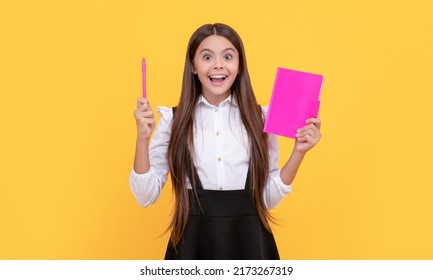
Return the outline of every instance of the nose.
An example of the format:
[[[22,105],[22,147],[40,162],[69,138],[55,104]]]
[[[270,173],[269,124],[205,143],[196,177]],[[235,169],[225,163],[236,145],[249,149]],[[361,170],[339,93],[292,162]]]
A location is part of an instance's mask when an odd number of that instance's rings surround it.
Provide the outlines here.
[[[220,70],[224,68],[220,59],[217,59],[215,62],[214,69],[216,70]]]

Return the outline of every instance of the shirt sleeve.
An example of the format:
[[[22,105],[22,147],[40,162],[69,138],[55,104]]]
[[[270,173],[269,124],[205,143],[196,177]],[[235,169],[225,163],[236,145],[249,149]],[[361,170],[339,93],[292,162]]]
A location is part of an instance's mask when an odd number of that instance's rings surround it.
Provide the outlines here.
[[[149,151],[150,168],[147,173],[141,174],[136,173],[133,168],[130,173],[129,184],[132,192],[138,203],[143,207],[147,207],[156,202],[160,195],[161,191],[167,180],[167,175],[169,171],[168,159],[167,159],[171,130],[171,123],[173,116],[171,108],[163,107],[157,107],[157,111],[160,116],[159,122],[150,144]]]
[[[277,135],[272,134],[268,134],[268,139],[269,165],[269,170],[268,179],[264,191],[263,195],[264,203],[267,209],[272,209],[279,205],[284,198],[291,192],[292,188],[291,184],[287,185],[282,181],[280,176],[279,159],[279,148],[278,139]],[[261,107],[265,115],[267,114],[268,107]]]

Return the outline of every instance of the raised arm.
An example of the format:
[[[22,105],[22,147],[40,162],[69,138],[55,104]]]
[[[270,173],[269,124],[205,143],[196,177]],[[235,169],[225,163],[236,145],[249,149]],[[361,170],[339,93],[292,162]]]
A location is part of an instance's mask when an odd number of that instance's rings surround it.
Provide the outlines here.
[[[298,170],[306,153],[312,148],[320,141],[321,135],[320,128],[321,122],[319,118],[312,118],[307,120],[307,125],[297,131],[297,138],[291,155],[289,159],[286,163],[281,170],[280,175],[282,181],[286,184],[291,184],[295,178]]]
[[[137,107],[134,113],[135,121],[136,119],[137,130],[136,147],[134,161],[134,169],[136,173],[143,174],[148,172],[150,168],[149,151],[150,137],[155,126],[155,121],[154,114],[147,99],[143,98],[139,98],[137,101]]]

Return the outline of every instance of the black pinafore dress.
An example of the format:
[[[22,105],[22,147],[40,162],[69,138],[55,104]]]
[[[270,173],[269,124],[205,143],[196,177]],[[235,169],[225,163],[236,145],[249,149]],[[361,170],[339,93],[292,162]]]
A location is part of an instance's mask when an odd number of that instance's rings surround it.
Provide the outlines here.
[[[259,217],[250,192],[251,185],[249,171],[244,189],[228,191],[209,190],[203,189],[195,167],[194,172],[197,194],[200,205],[197,201],[197,197],[189,189],[190,211],[185,231],[182,236],[180,241],[175,250],[170,241],[167,247],[165,259],[190,260],[200,259],[205,260],[217,259],[222,260],[239,260],[268,259],[275,260],[279,259],[279,255],[273,234],[264,227]]]

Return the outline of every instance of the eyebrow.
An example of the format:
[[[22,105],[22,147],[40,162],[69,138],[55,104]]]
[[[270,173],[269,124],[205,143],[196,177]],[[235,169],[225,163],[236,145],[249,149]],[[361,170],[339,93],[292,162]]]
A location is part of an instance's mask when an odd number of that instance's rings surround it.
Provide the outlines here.
[[[204,48],[206,49],[203,49],[199,52],[201,53],[205,51],[213,53],[215,53],[210,49]],[[232,48],[230,47],[225,49],[221,52],[225,52],[230,50],[234,52],[236,51]]]

